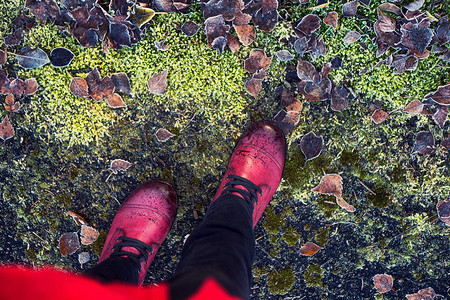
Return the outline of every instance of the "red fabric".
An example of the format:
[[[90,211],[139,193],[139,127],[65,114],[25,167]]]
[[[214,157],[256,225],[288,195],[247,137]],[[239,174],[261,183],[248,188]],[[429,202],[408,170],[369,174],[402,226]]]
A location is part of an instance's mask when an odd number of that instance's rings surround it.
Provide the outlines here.
[[[0,269],[0,298],[3,300],[22,299],[44,300],[59,300],[63,299],[68,300],[119,300],[130,299],[137,300],[144,299],[148,300],[153,299],[169,299],[169,285],[165,282],[153,286],[141,287],[116,283],[112,284],[103,284],[93,279],[72,273],[48,267],[38,270],[27,267],[9,266],[2,266]],[[216,300],[235,300],[240,298],[230,296],[217,282],[212,279],[207,279],[200,288],[198,292],[189,299],[194,300],[213,299]]]

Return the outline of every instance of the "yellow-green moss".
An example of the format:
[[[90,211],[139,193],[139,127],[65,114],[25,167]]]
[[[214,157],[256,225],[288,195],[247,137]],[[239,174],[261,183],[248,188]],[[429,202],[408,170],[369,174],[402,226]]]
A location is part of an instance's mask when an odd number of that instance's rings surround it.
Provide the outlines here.
[[[303,275],[304,280],[307,286],[310,287],[322,287],[324,286],[322,280],[324,276],[323,273],[324,273],[324,269],[318,264],[310,264],[307,268]]]
[[[286,294],[290,290],[292,286],[295,282],[295,275],[291,269],[282,269],[273,271],[268,274],[268,281],[267,283],[269,291],[272,295],[280,294],[281,295]]]

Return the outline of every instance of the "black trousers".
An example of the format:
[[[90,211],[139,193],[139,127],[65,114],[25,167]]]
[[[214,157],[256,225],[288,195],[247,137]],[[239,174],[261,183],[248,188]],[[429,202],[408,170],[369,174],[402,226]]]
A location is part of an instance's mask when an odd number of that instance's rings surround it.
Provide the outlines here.
[[[183,248],[181,258],[174,276],[169,281],[171,299],[185,299],[195,293],[206,278],[213,278],[223,286],[231,295],[240,297],[248,300],[252,279],[251,270],[255,255],[255,241],[252,223],[253,203],[250,203],[238,196],[228,194],[220,197],[210,205],[203,220],[190,235]],[[138,284],[138,268],[129,258],[117,257],[107,259],[86,272],[85,274],[105,282],[117,281]]]

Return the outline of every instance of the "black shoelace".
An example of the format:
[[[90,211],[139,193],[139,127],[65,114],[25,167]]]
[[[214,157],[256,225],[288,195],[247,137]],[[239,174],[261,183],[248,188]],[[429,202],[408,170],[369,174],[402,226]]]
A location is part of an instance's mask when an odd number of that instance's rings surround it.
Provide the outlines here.
[[[226,179],[233,179],[224,185],[224,191],[222,191],[221,196],[232,192],[236,192],[240,194],[247,201],[251,203],[255,202],[257,205],[258,201],[258,197],[257,192],[261,196],[263,191],[256,185],[249,180],[240,176],[234,175],[228,175]],[[246,190],[234,187],[238,185],[244,186]]]
[[[146,264],[148,261],[148,255],[147,250],[151,254],[153,253],[153,249],[148,245],[141,241],[136,239],[124,236],[119,236],[116,241],[121,241],[113,246],[113,252],[110,256],[126,256],[138,265],[140,271],[141,267],[141,263],[144,259]],[[130,252],[121,250],[122,247],[132,247],[136,249],[140,252],[140,255]]]

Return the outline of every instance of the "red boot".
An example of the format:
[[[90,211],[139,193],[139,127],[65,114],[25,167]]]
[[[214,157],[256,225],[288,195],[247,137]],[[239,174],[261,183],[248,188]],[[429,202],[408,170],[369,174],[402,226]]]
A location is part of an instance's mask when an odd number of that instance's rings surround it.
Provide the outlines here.
[[[278,186],[282,176],[286,155],[286,144],[284,136],[278,126],[269,122],[263,121],[252,124],[241,137],[235,147],[230,159],[227,170],[213,199],[213,201],[223,194],[230,193],[240,196],[247,200],[254,201],[253,228],[260,218]]]
[[[176,214],[176,194],[173,188],[169,184],[162,181],[151,181],[141,185],[136,189],[132,193],[121,207],[115,216],[98,263],[103,261],[112,255],[127,257],[138,263],[140,267],[139,276],[139,285],[142,285],[147,271],[159,247],[170,230]]]

